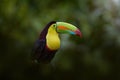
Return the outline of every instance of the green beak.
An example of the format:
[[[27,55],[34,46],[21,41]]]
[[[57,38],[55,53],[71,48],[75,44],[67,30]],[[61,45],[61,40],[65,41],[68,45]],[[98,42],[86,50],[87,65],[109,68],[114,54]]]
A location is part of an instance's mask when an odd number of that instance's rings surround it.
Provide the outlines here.
[[[71,24],[64,22],[56,22],[56,26],[57,32],[62,33],[67,33],[75,35],[82,37],[80,30],[75,26]]]

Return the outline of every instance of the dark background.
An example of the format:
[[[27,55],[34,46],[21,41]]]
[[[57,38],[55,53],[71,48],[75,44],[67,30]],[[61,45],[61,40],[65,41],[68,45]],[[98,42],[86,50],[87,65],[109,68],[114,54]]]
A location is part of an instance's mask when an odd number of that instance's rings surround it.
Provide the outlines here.
[[[59,0],[61,1],[55,0],[0,0],[0,80],[56,80],[120,80],[120,9],[120,0]],[[62,44],[60,49],[53,60],[50,64],[35,64],[31,63],[31,60],[30,56],[33,45],[35,41],[38,37],[41,31],[47,23],[54,20],[57,21],[62,21],[70,23],[77,26],[81,31],[83,36],[82,40],[78,37],[70,35],[60,35]]]

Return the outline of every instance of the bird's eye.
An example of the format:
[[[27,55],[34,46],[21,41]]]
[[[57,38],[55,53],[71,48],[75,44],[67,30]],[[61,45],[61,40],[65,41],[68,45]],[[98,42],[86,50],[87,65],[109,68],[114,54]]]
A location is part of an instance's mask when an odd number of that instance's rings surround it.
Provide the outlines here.
[[[53,24],[53,26],[56,30],[56,24]]]
[[[56,28],[56,26],[57,25],[53,24],[53,27]]]
[[[57,25],[55,24],[53,24],[54,29],[57,31]]]

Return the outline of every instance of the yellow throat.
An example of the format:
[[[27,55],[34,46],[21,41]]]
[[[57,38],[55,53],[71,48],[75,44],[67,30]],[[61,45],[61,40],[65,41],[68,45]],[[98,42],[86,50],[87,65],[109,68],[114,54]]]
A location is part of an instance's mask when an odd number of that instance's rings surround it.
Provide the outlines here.
[[[47,47],[51,50],[58,50],[56,49],[60,48],[60,41],[59,36],[54,27],[52,26],[54,25],[51,25],[48,30],[48,32],[46,38]]]

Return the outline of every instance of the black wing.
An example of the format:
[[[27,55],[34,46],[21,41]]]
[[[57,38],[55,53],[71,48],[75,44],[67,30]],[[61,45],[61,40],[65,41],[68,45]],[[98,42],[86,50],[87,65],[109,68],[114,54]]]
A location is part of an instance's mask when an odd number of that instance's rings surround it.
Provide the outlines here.
[[[37,40],[34,46],[32,54],[32,59],[34,62],[38,62],[39,63],[40,62],[45,63],[49,63],[53,58],[54,57],[57,50],[50,50],[47,48],[46,47],[46,41],[44,40]]]
[[[42,54],[45,48],[46,42],[45,40],[37,40],[35,43],[32,54],[32,59],[34,60],[38,60],[39,58]]]

